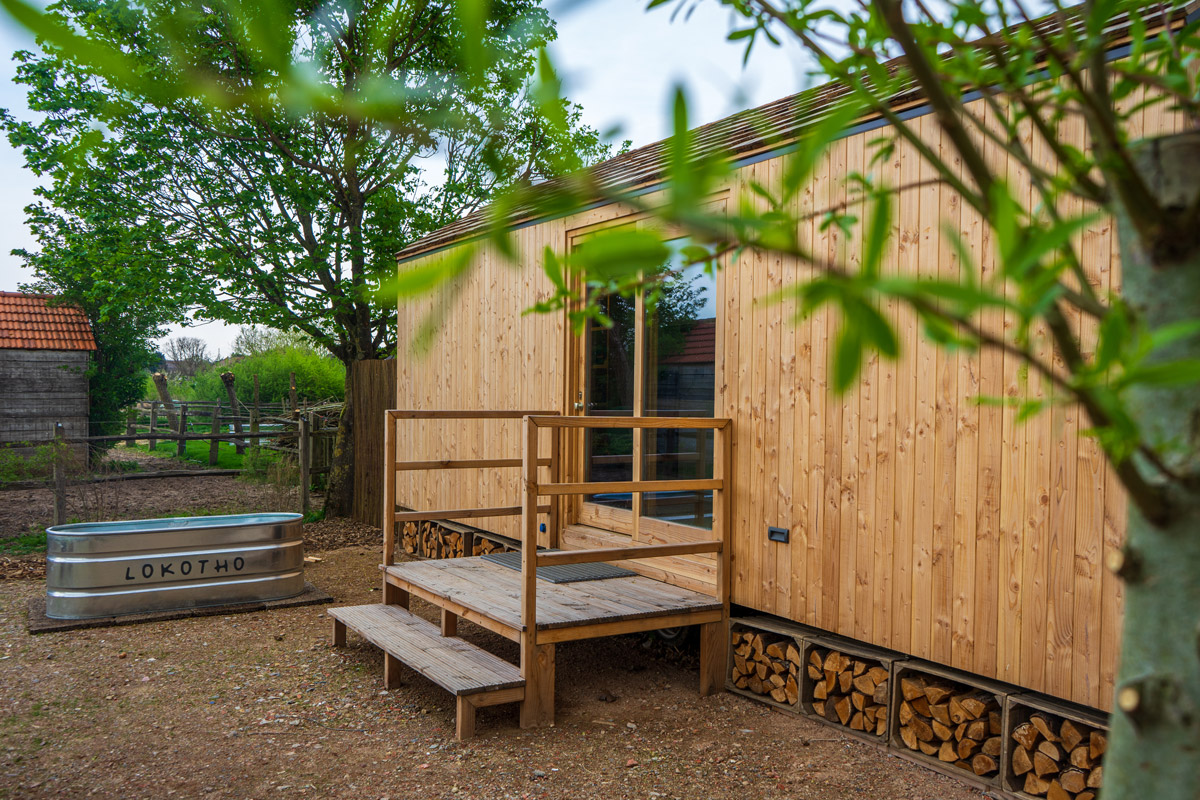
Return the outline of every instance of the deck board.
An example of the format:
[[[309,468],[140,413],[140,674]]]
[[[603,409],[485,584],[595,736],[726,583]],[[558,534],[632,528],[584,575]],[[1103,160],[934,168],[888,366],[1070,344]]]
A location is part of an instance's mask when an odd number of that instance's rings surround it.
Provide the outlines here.
[[[538,630],[594,625],[663,616],[722,610],[722,604],[711,596],[638,575],[557,585],[542,580],[537,587]],[[521,573],[498,566],[478,557],[402,563],[385,568],[390,577],[413,584],[518,630],[522,630],[520,601]]]
[[[431,679],[456,696],[492,692],[523,687],[525,683],[517,667],[459,638],[441,636],[437,626],[397,606],[381,605],[330,608],[329,614],[373,644],[396,657],[413,669]]]

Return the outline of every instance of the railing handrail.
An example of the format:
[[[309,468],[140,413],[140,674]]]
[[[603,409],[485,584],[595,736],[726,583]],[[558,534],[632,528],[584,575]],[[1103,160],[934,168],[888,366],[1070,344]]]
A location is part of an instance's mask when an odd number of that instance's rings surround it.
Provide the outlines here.
[[[560,412],[543,410],[399,409],[384,410],[385,421],[384,458],[385,456],[383,510],[382,521],[384,525],[384,564],[389,567],[394,561],[395,547],[395,523],[445,519],[466,519],[520,516],[523,512],[523,506],[490,507],[397,512],[395,500],[396,475],[400,472],[525,467],[524,458],[397,460],[397,449],[395,436],[395,422],[402,420],[440,420],[457,421],[480,420],[522,420],[531,416],[543,419],[556,417]],[[536,458],[535,471],[538,466],[551,466],[552,475],[557,473],[558,465],[556,455],[549,458]],[[554,513],[554,506],[537,506],[538,513]]]
[[[732,422],[729,418],[660,417],[547,416],[530,414],[526,417],[522,448],[523,472],[521,586],[523,645],[538,646],[536,598],[538,566],[545,566],[707,554],[716,555],[715,596],[726,610],[729,602],[728,587],[728,503]],[[713,538],[697,542],[549,552],[538,552],[538,498],[546,496],[554,498],[607,491],[650,492],[675,489],[713,490]],[[553,482],[538,484],[536,462],[539,430],[543,428],[550,429],[553,452],[557,454],[561,446],[559,432],[575,429],[710,429],[714,431],[713,478],[695,479],[582,482]]]

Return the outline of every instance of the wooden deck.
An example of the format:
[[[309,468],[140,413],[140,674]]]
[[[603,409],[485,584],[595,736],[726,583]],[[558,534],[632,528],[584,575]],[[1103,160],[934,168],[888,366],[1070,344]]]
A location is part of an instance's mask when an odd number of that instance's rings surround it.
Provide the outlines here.
[[[687,625],[722,621],[723,605],[712,596],[637,575],[600,580],[558,584],[541,580],[537,581],[537,642],[542,644]],[[396,564],[385,569],[387,583],[518,642],[526,629],[522,622],[522,574],[479,557]]]

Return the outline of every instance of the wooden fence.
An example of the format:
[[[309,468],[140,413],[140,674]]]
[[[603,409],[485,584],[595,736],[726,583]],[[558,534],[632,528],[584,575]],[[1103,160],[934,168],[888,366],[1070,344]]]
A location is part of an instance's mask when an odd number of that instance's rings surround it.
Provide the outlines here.
[[[176,405],[176,428],[160,427],[154,408],[162,404],[155,400],[147,410],[148,422],[142,424],[136,415],[130,415],[123,434],[67,437],[62,423],[54,425],[54,441],[62,445],[53,464],[52,485],[55,492],[54,525],[65,522],[67,476],[73,445],[120,441],[130,445],[145,440],[152,451],[161,443],[174,442],[177,455],[183,457],[188,441],[206,441],[210,443],[208,459],[210,468],[218,464],[220,443],[231,443],[240,454],[249,446],[283,453],[295,458],[298,466],[302,513],[310,511],[312,476],[330,472],[339,406],[323,406],[320,411],[304,411],[297,420],[286,417],[247,418],[223,414],[220,403],[189,403]],[[117,477],[122,479],[236,474],[243,470],[208,470],[134,473]],[[238,422],[247,422],[247,432],[241,435],[234,430]],[[207,429],[199,432],[190,432],[195,428]]]
[[[357,521],[382,528],[383,486],[385,476],[383,471],[384,457],[384,411],[395,407],[397,370],[395,360],[357,362],[353,365],[347,377],[353,403],[353,428],[355,432],[355,462],[353,518]]]

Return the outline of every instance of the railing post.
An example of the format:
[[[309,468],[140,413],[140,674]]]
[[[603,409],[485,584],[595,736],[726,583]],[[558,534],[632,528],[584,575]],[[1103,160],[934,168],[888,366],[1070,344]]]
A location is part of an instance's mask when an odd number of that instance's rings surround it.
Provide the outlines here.
[[[550,508],[546,546],[556,550],[560,546],[561,524],[562,517],[561,512],[563,497],[556,496],[550,498]],[[562,481],[561,468],[561,436],[565,430],[560,428],[551,428],[549,432],[551,437],[550,478],[551,483],[557,483]]]
[[[65,436],[64,426],[59,422],[54,424],[54,452],[53,471],[54,493],[53,525],[61,525],[66,523],[66,470],[67,448],[64,440]]]
[[[522,541],[521,556],[522,578],[521,607],[522,613],[521,654],[521,673],[526,682],[525,693],[520,712],[520,725],[524,728],[554,724],[555,649],[553,644],[539,645],[537,639],[536,595],[538,486],[537,481],[538,427],[529,416],[523,419],[524,435],[522,439]]]
[[[306,515],[310,512],[310,479],[311,453],[310,420],[306,414],[298,419],[298,454],[300,477],[300,488],[302,513]]]
[[[390,566],[394,563],[395,543],[395,492],[397,475],[395,466],[397,459],[395,435],[396,429],[396,421],[389,412],[384,411],[384,463],[383,476],[384,482],[381,515],[381,526],[384,533],[384,566]]]

